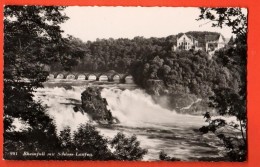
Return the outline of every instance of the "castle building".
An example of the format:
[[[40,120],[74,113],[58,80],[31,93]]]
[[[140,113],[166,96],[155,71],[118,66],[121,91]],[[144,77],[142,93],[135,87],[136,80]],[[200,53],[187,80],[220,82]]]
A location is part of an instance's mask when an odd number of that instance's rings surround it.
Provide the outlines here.
[[[198,48],[198,40],[196,40],[193,36],[185,34],[184,34],[178,38],[177,39],[177,45],[176,49],[185,50],[195,49],[196,51]]]
[[[205,38],[206,44],[205,48],[206,46],[206,51],[209,52],[215,51],[220,49],[224,47],[225,47],[226,44],[225,39],[223,36],[224,35],[218,34],[220,35],[207,35]]]
[[[197,50],[202,50],[206,51],[209,55],[214,55],[215,51],[220,50],[218,49],[224,48],[227,44],[227,43],[223,35],[216,33],[211,35],[207,35],[199,37],[198,37],[200,40],[200,47],[199,44],[198,39],[197,39],[191,35],[183,33],[179,38],[177,36],[177,45],[173,45],[173,49],[174,51],[179,50],[188,50],[192,49]]]

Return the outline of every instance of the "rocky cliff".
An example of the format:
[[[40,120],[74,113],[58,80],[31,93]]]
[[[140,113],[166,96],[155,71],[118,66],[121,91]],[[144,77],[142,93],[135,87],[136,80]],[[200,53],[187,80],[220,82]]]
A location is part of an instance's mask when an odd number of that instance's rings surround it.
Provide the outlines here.
[[[111,113],[110,110],[107,109],[107,103],[106,99],[102,98],[101,95],[101,88],[92,87],[88,87],[81,95],[82,104],[81,108],[92,118],[92,120],[99,122],[97,123],[106,124],[116,123],[118,122],[117,119],[114,118]]]

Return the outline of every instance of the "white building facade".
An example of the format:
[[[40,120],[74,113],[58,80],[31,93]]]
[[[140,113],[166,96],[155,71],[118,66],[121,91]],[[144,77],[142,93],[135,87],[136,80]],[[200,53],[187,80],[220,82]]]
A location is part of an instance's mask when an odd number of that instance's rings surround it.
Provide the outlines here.
[[[209,52],[215,51],[225,47],[226,44],[225,39],[222,35],[218,35],[220,36],[214,37],[210,36],[206,37],[206,51]]]
[[[190,35],[183,34],[181,37],[177,38],[177,45],[176,49],[184,50],[188,50],[193,49],[197,50],[198,46],[198,40],[197,40],[193,37]]]

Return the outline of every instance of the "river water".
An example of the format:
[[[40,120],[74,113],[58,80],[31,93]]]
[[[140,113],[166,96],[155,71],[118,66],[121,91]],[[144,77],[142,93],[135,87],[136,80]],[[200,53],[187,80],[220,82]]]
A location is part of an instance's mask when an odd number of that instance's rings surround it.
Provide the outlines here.
[[[169,155],[185,161],[210,160],[223,160],[221,142],[212,134],[203,135],[197,130],[202,126],[206,124],[202,116],[197,116],[178,114],[173,110],[173,111],[163,108],[155,103],[150,95],[149,95],[143,90],[139,88],[129,79],[126,84],[103,82],[67,79],[51,79],[44,84],[44,88],[39,88],[35,93],[35,100],[40,100],[47,108],[48,115],[54,119],[58,132],[66,127],[70,127],[72,131],[76,130],[79,125],[89,122],[94,124],[100,132],[103,135],[107,138],[111,138],[121,131],[127,135],[131,135],[135,134],[140,142],[142,148],[148,149],[148,153],[145,155],[144,160],[152,161],[155,160],[159,160],[159,152],[163,150],[165,152]],[[81,94],[87,86],[97,86],[103,88],[101,93],[102,97],[107,99],[108,107],[111,111],[113,116],[117,117],[121,123],[112,125],[112,127],[107,127],[101,126],[90,121],[87,114],[83,114],[80,112],[74,112],[73,107],[77,104],[81,104]]]

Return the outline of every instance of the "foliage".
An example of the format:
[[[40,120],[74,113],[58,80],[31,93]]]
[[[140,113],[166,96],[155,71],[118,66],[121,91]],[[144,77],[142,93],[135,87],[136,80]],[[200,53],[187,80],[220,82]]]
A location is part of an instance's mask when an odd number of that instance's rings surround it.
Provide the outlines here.
[[[222,140],[223,144],[226,149],[226,153],[228,157],[229,157],[231,161],[239,161],[241,162],[246,160],[247,152],[247,148],[246,139],[245,135],[246,123],[244,123],[240,120],[237,121],[239,122],[228,122],[225,120],[220,118],[216,119],[212,119],[211,115],[207,111],[203,118],[206,118],[206,123],[207,121],[209,125],[201,127],[199,130],[204,134],[211,132],[216,134],[217,137]]]
[[[247,23],[247,17],[243,12],[241,8],[201,8],[201,15],[199,16],[199,20],[203,19],[207,19],[213,22],[212,26],[216,26],[220,27],[225,26],[231,27],[233,32],[237,38],[233,46],[230,46],[220,51],[215,53],[216,62],[222,66],[225,73],[228,69],[228,71],[235,76],[236,80],[230,80],[234,83],[234,87],[230,87],[224,86],[214,89],[214,96],[211,96],[209,106],[216,108],[219,114],[225,116],[227,115],[236,117],[237,121],[235,122],[227,122],[223,119],[212,119],[211,115],[207,112],[204,116],[209,124],[210,125],[200,128],[200,131],[204,133],[213,132],[222,140],[225,147],[227,151],[227,154],[232,161],[245,161],[247,154],[247,148],[246,127],[247,123],[246,110],[246,54],[247,45],[246,41]]]
[[[17,139],[15,140],[9,140],[5,141],[5,155],[4,153],[6,159],[27,159],[52,159],[63,160],[61,159],[70,160],[130,160],[128,161],[137,160],[141,160],[147,152],[147,150],[141,148],[139,142],[135,136],[126,137],[123,133],[119,133],[113,138],[109,140],[104,137],[97,131],[95,127],[89,124],[81,124],[78,128],[73,134],[68,126],[64,129],[57,135],[54,128],[53,134],[48,132],[43,134],[41,130],[25,130],[22,132],[9,132],[5,134],[11,139]],[[33,153],[38,152],[43,152],[46,154],[43,156],[25,156],[21,155],[25,152]],[[19,154],[16,156],[11,156],[9,152],[16,152]],[[56,156],[47,156],[46,153],[52,153]],[[65,156],[67,155],[73,155],[71,156]],[[27,140],[27,142],[23,141]]]
[[[172,97],[184,97],[188,94],[193,94],[200,98],[206,99],[213,94],[213,89],[221,87],[229,87],[239,92],[239,86],[241,82],[241,71],[237,71],[237,68],[228,68],[233,65],[234,59],[238,59],[238,54],[231,46],[229,50],[225,49],[219,50],[211,60],[209,56],[204,50],[196,51],[192,50],[188,51],[173,51],[173,45],[176,45],[177,39],[182,33],[176,35],[172,35],[165,38],[150,38],[136,37],[133,39],[126,39],[122,38],[118,39],[99,39],[93,42],[81,43],[78,45],[82,50],[86,50],[88,52],[84,56],[77,60],[79,65],[72,67],[72,71],[76,71],[87,72],[91,71],[98,72],[112,70],[123,73],[131,73],[134,79],[135,83],[149,91],[147,88],[151,87],[149,80],[162,80],[163,82],[162,88]],[[219,35],[219,33],[213,32],[202,32],[190,31],[185,34],[191,35],[198,39],[201,46],[205,46],[205,38],[209,35],[213,36]],[[62,70],[62,66],[56,63],[53,63],[51,69],[54,71],[58,71]],[[225,66],[224,63],[229,63],[229,67]],[[233,57],[231,59],[230,52],[232,52]],[[175,106],[175,103],[171,103]]]
[[[62,151],[74,152],[81,153],[87,153],[87,155],[83,157],[72,157],[72,159],[91,160],[130,160],[128,161],[135,160],[141,160],[148,150],[142,149],[139,145],[141,144],[137,140],[136,136],[130,136],[128,139],[123,133],[119,132],[112,140],[109,140],[100,135],[96,128],[89,124],[85,124],[80,126],[76,132],[75,131],[72,137],[70,134],[70,130],[71,129],[67,128],[60,132],[60,138],[62,146]]]
[[[114,147],[115,151],[113,153],[117,160],[141,160],[143,157],[147,152],[147,150],[143,149],[140,147],[140,143],[137,139],[135,135],[132,136],[128,138],[122,133],[120,131],[112,140],[110,144],[111,144],[112,150]]]
[[[78,129],[73,135],[73,143],[75,147],[75,151],[79,152],[79,153],[83,152],[87,152],[89,156],[89,159],[94,160],[104,160],[111,159],[111,153],[107,146],[108,140],[106,139],[102,136],[99,133],[94,127],[88,124],[84,125],[81,125]]]
[[[147,80],[152,79],[158,79],[163,80],[166,87],[170,94],[194,94],[200,97],[206,98],[211,95],[214,88],[222,87],[224,86],[238,89],[234,87],[233,81],[238,80],[237,76],[230,69],[224,68],[221,64],[217,63],[215,59],[209,60],[206,53],[202,51],[195,52],[191,51],[180,51],[178,52],[170,52],[164,55],[158,56],[153,58],[147,62],[142,62],[140,61],[134,64],[131,69],[131,72],[134,77],[136,83],[144,88],[148,86],[147,84]]]
[[[180,159],[168,156],[164,151],[160,151],[159,155],[159,159],[163,161],[180,161]]]
[[[201,9],[201,13],[199,16],[198,20],[204,20],[202,19],[210,20],[211,23],[212,21],[212,26],[214,27],[218,27],[222,28],[223,26],[227,26],[232,28],[232,33],[236,35],[239,40],[236,40],[244,44],[246,44],[247,26],[247,14],[244,13],[242,9],[242,8],[237,7],[233,8],[207,8],[203,7],[199,9]]]
[[[88,55],[89,50],[86,48],[84,43],[79,39],[72,36],[68,36],[68,38],[63,38],[61,43],[60,43],[56,45],[57,49],[57,51],[52,53],[58,55],[58,60],[51,63],[50,64],[52,70],[61,70],[70,71],[74,68],[81,65],[80,63],[83,58]]]
[[[123,38],[115,39],[111,38],[107,39],[98,39],[94,42],[89,41],[85,43],[83,42],[77,43],[79,48],[88,52],[84,56],[78,59],[78,65],[71,68],[74,71],[84,71],[82,72],[97,71],[102,72],[110,70],[114,70],[118,72],[123,73],[129,72],[132,64],[137,62],[142,61],[146,62],[156,56],[160,57],[168,52],[171,52],[173,49],[173,45],[177,45],[177,37],[184,33],[178,33],[180,34],[170,36],[163,38],[157,38],[153,37],[149,38],[140,37],[136,37],[132,39]],[[210,35],[219,35],[219,33],[213,32],[203,32],[191,31],[186,33],[191,35],[198,39],[199,43],[203,49],[205,46],[205,36]],[[53,71],[59,71],[63,70],[62,65],[58,62],[56,62],[51,65]]]
[[[191,50],[189,51],[173,51],[173,45],[176,45],[177,39],[182,33],[169,36],[165,38],[150,38],[136,37],[133,39],[126,39],[122,38],[116,39],[99,39],[92,42],[82,43],[77,46],[88,52],[82,58],[78,59],[78,66],[72,67],[72,71],[79,71],[84,72],[93,71],[98,72],[112,70],[123,73],[131,73],[134,78],[135,83],[144,88],[149,87],[149,83],[146,82],[151,79],[163,81],[166,88],[170,94],[194,94],[199,97],[206,98],[213,94],[213,89],[219,87],[230,87],[237,90],[237,86],[240,82],[236,73],[236,71],[231,68],[224,68],[221,62],[221,57],[226,60],[226,57],[220,56],[216,56],[212,59],[209,60],[208,54],[202,50],[198,51]],[[191,31],[185,33],[193,36],[199,40],[200,45],[205,47],[205,38],[209,35],[219,35],[219,33],[213,32],[203,32]],[[58,71],[62,70],[61,65],[54,63],[51,69],[54,71]],[[218,55],[222,55],[224,51],[220,50]]]
[[[4,9],[4,133],[5,157],[12,151],[26,150],[30,151],[35,150],[55,150],[58,142],[55,126],[52,119],[46,114],[45,109],[39,102],[34,101],[33,94],[36,88],[42,87],[42,84],[48,75],[48,66],[50,62],[64,60],[69,56],[76,56],[69,53],[74,53],[77,49],[68,44],[69,39],[65,38],[62,38],[61,31],[59,24],[68,19],[62,12],[65,7],[35,6],[11,6],[7,5]],[[13,123],[15,119],[19,119],[22,123],[27,125],[28,129],[23,129],[19,132],[15,132],[16,125]],[[60,46],[66,46],[66,54],[61,50]],[[67,66],[72,64],[67,62],[63,64]]]

